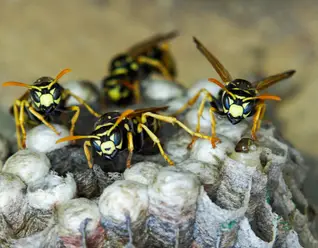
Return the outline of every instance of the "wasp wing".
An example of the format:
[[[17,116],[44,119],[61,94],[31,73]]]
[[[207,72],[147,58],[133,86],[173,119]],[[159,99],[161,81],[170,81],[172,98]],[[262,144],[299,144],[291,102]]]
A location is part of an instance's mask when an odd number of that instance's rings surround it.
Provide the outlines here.
[[[216,71],[223,81],[224,82],[228,82],[232,81],[232,77],[230,74],[215,56],[211,54],[205,46],[195,37],[193,37],[194,42],[195,42],[198,49],[206,58],[212,65]]]
[[[178,31],[175,30],[168,33],[162,34],[158,34],[151,37],[143,41],[136,44],[129,49],[128,50],[128,54],[132,56],[133,57],[135,57],[147,51],[158,44],[174,38],[179,35]]]
[[[252,83],[252,86],[258,90],[263,90],[278,82],[279,81],[286,79],[292,76],[296,71],[294,70],[290,70],[277,74],[273,75],[258,81]]]

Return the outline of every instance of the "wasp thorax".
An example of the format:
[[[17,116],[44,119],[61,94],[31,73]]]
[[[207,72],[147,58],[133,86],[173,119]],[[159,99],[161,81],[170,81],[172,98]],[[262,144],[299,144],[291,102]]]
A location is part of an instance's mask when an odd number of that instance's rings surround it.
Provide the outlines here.
[[[245,80],[241,79],[237,79],[227,84],[227,90],[233,94],[229,94],[225,90],[222,95],[222,100],[223,110],[232,124],[237,124],[243,119],[253,114],[256,101],[256,99],[250,99],[256,96],[256,90],[252,87],[251,83]]]

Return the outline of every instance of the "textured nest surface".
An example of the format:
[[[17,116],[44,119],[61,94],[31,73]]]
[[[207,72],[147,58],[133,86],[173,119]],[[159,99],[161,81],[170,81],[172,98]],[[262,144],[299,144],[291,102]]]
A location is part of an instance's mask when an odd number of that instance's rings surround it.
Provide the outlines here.
[[[126,154],[122,153],[116,161],[109,162],[96,160],[93,169],[89,169],[81,146],[67,144],[56,146],[54,141],[58,138],[41,126],[28,132],[28,148],[14,153],[7,160],[10,150],[14,150],[5,139],[1,139],[0,146],[0,171],[0,247],[208,247],[234,247],[238,248],[259,247],[317,247],[318,243],[313,234],[310,212],[307,201],[300,190],[305,179],[307,168],[301,155],[281,137],[279,133],[271,123],[264,121],[258,134],[259,140],[243,149],[241,141],[250,135],[251,124],[248,120],[234,126],[225,119],[217,118],[217,132],[221,141],[214,150],[208,140],[197,140],[191,151],[187,149],[187,144],[191,141],[191,137],[181,129],[164,127],[161,137],[165,150],[176,165],[169,167],[160,154],[134,154],[132,168],[124,170]],[[171,111],[179,107],[201,87],[211,88],[208,82],[200,82],[187,91],[166,81],[145,81],[143,91],[147,106],[169,105]],[[197,107],[193,107],[181,118],[193,131],[196,125]],[[83,113],[78,129],[83,134],[89,133],[94,120]],[[210,133],[210,120],[206,110],[201,119],[202,132]],[[67,135],[68,131],[64,126],[55,125]],[[153,151],[153,145],[149,144],[149,151]],[[211,92],[217,92],[212,86]]]

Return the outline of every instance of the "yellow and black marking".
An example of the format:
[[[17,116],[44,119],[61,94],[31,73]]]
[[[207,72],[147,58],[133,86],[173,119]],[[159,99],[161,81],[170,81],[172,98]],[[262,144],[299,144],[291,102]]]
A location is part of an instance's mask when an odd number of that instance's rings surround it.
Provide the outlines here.
[[[71,71],[70,69],[64,69],[59,73],[55,79],[50,77],[42,77],[38,79],[31,85],[18,82],[12,82],[12,81],[3,83],[3,86],[19,86],[29,88],[18,100],[17,98],[10,110],[11,114],[15,117],[17,142],[19,149],[25,148],[26,133],[25,128],[25,124],[35,125],[44,124],[58,135],[59,135],[58,131],[50,124],[53,116],[58,116],[61,112],[69,110],[70,111],[76,111],[71,121],[71,127],[70,132],[73,136],[76,123],[79,116],[80,110],[79,106],[74,106],[66,107],[66,102],[72,95],[78,102],[86,107],[90,113],[97,117],[101,116],[97,113],[86,103],[82,99],[60,85],[58,81],[63,75]]]
[[[111,102],[117,105],[126,105],[133,102],[138,103],[140,100],[140,81],[155,73],[160,75],[169,80],[174,80],[177,73],[176,66],[172,55],[169,50],[167,41],[175,37],[179,34],[175,31],[164,34],[156,35],[131,47],[127,52],[116,55],[112,60],[109,67],[109,75],[102,80],[103,96],[105,102],[107,103]]]
[[[109,112],[101,116],[94,126],[94,130],[91,135],[85,136],[69,136],[58,140],[57,143],[79,139],[89,139],[84,144],[84,149],[89,167],[92,168],[93,164],[90,148],[92,148],[96,154],[108,160],[112,160],[117,156],[120,151],[127,150],[129,151],[126,166],[130,168],[132,156],[134,151],[143,151],[146,137],[149,137],[157,146],[162,156],[171,165],[175,164],[164,151],[160,141],[157,135],[162,121],[173,125],[176,124],[190,134],[195,137],[211,140],[211,137],[205,135],[191,130],[181,122],[174,117],[159,114],[160,111],[164,111],[169,107],[158,107],[154,108],[149,108],[132,110],[132,109],[125,110],[123,113],[117,112]]]
[[[209,81],[217,85],[221,88],[218,97],[213,97],[206,89],[202,89],[174,114],[177,115],[183,112],[188,108],[195,104],[201,94],[204,94],[204,98],[201,102],[198,112],[198,119],[196,132],[200,132],[200,119],[206,102],[210,103],[211,126],[212,132],[212,137],[211,142],[214,149],[219,141],[216,135],[215,127],[216,123],[214,116],[214,113],[227,116],[228,120],[234,125],[238,123],[247,117],[254,116],[253,125],[251,133],[252,138],[256,141],[256,131],[260,128],[260,124],[265,112],[265,105],[264,100],[281,100],[278,96],[263,94],[260,95],[259,92],[284,79],[291,77],[295,72],[295,70],[291,70],[271,76],[253,83],[243,79],[233,79],[231,75],[215,56],[209,52],[205,46],[200,41],[194,37],[194,41],[198,49],[212,65],[224,83],[210,77]],[[194,143],[196,139],[194,136],[188,147],[190,148]]]

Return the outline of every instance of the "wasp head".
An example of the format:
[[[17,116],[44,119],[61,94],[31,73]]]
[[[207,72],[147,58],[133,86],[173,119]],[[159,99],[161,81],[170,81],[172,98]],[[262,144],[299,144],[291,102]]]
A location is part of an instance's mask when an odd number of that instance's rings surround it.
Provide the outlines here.
[[[60,104],[62,92],[62,87],[57,83],[51,84],[54,80],[53,78],[47,77],[41,77],[31,86],[30,91],[30,95],[32,102],[36,109],[42,112],[49,113],[53,112],[57,107]]]
[[[256,94],[256,90],[252,87],[251,83],[245,80],[241,79],[237,79],[226,85],[227,91],[223,91],[222,98],[223,111],[227,116],[229,120],[232,124],[236,124],[247,117],[251,116],[255,110],[256,100],[255,98]]]
[[[97,126],[93,134],[96,138],[91,138],[91,142],[92,146],[98,155],[110,160],[114,158],[118,153],[120,151],[123,149],[123,133],[120,125],[114,128],[112,128],[114,124],[109,122],[101,126]]]
[[[106,101],[108,100],[118,105],[126,104],[133,100],[133,93],[131,87],[132,84],[127,80],[125,76],[121,75],[112,75],[105,77],[102,81],[102,86],[105,95]]]
[[[112,60],[112,61],[109,68],[109,72],[113,75],[128,74],[128,73],[137,72],[139,68],[139,66],[135,59],[132,57],[126,54],[121,54],[117,56]]]
[[[33,106],[38,110],[47,114],[53,112],[60,103],[63,89],[57,82],[62,76],[71,71],[70,69],[64,69],[57,75],[55,79],[48,77],[42,77],[36,80],[33,85],[29,85],[24,83],[13,81],[6,82],[1,85],[4,86],[14,86],[25,87],[29,89],[30,97]]]

